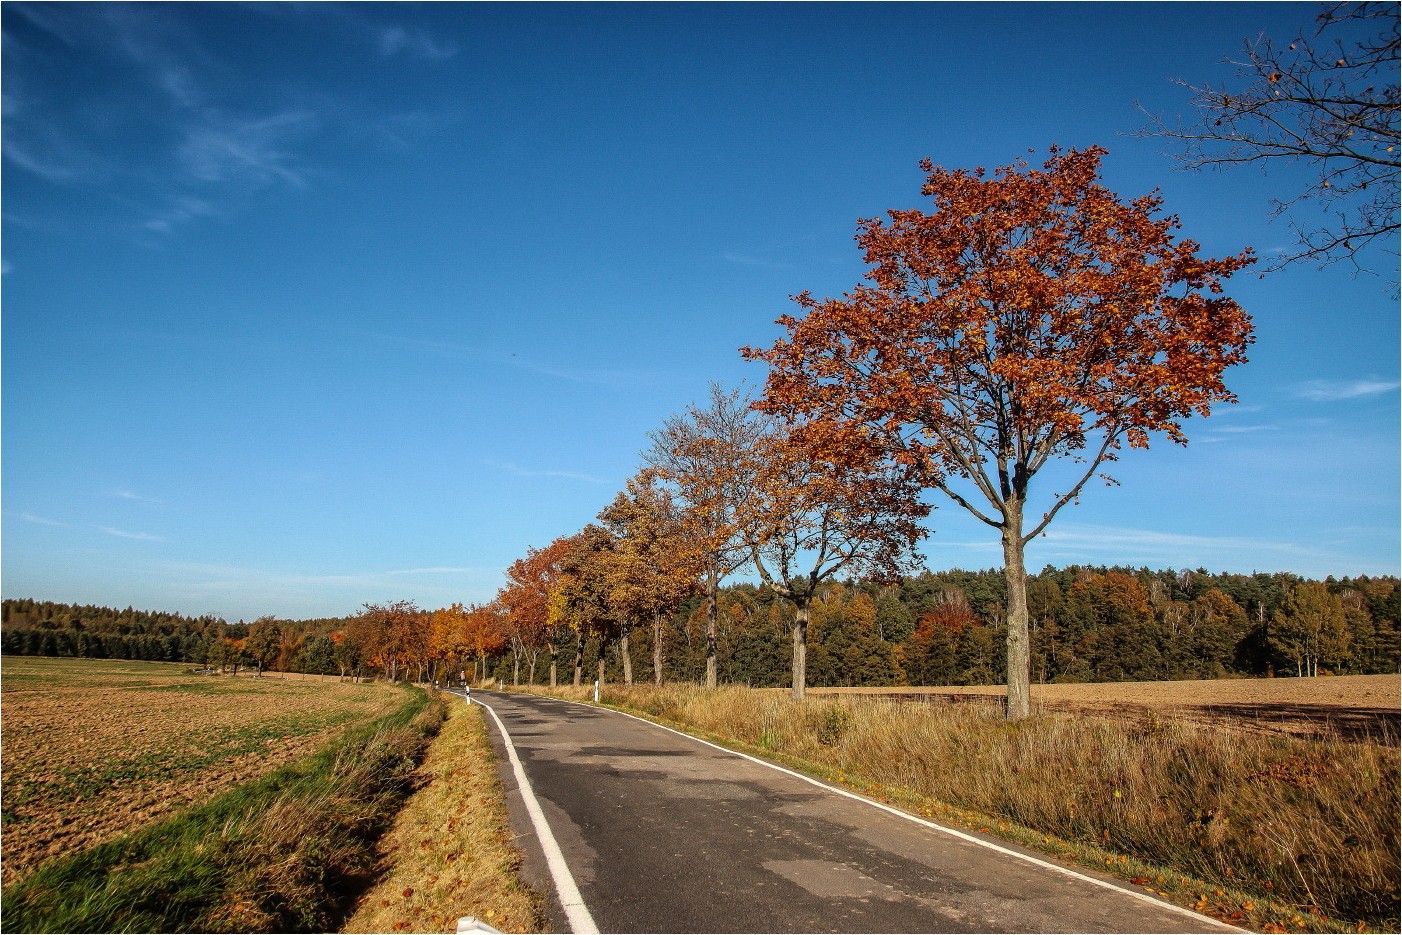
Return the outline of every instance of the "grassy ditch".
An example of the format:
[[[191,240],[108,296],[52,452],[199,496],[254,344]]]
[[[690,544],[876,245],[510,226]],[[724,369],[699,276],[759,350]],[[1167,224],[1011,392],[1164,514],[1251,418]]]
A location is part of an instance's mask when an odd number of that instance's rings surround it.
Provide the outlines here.
[[[420,787],[403,807],[392,829],[380,840],[384,874],[360,899],[354,914],[341,931],[352,933],[453,932],[459,916],[474,916],[505,932],[541,933],[544,922],[542,896],[521,885],[517,874],[521,858],[512,840],[496,765],[480,707],[450,699],[447,719],[419,769]]]
[[[1013,725],[983,706],[902,704],[854,697],[812,698],[796,704],[780,693],[731,688],[708,692],[694,685],[605,687],[602,701],[802,768],[931,819],[984,832],[1122,877],[1135,885],[1225,920],[1264,931],[1397,931],[1399,911],[1399,766],[1397,749],[1364,743],[1304,740],[1215,729],[1154,715],[1137,724],[1085,716],[1046,713]],[[562,688],[552,694],[585,701],[590,690]]]
[[[30,932],[281,932],[334,930],[376,869],[375,843],[412,789],[415,766],[444,718],[444,702],[417,689],[407,689],[405,703],[392,713],[351,731],[320,752],[246,784],[176,816],[78,854],[50,861],[4,890],[0,910],[0,929]]]

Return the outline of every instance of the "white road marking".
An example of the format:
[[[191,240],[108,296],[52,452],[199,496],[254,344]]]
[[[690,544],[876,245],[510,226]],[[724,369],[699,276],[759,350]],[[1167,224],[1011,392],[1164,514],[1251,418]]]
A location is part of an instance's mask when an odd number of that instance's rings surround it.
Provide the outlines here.
[[[475,703],[491,714],[499,730],[516,778],[516,782],[540,843],[562,907],[565,912],[572,932],[582,935],[597,935],[599,930],[581,895],[562,852],[553,834],[530,784],[509,734],[496,712],[477,697],[467,697],[468,703]]]
[[[936,823],[757,757],[736,751],[633,714],[609,708],[613,712],[673,733],[696,742],[784,773],[811,784],[959,839],[1103,888],[1203,922],[1208,922],[1230,932],[1245,932],[1249,931],[1165,901],[1079,872],[1070,868],[1029,855]],[[553,700],[594,708],[591,704],[552,697]]]

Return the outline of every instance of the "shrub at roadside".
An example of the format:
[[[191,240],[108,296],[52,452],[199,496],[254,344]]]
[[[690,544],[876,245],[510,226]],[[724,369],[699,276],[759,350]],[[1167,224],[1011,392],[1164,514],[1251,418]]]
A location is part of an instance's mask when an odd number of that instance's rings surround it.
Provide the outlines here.
[[[158,824],[77,855],[48,863],[3,893],[3,930],[36,932],[157,931],[249,932],[334,931],[352,897],[370,881],[375,865],[375,842],[411,790],[415,766],[444,716],[443,700],[408,688],[405,704],[396,712],[351,732],[323,751]]]

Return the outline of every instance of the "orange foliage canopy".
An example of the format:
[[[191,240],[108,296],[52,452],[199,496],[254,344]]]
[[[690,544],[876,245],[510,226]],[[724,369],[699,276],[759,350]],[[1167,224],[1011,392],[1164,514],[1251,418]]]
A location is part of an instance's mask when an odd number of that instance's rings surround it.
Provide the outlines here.
[[[947,170],[922,162],[935,211],[893,210],[883,219],[861,220],[857,239],[872,267],[865,282],[843,298],[819,301],[806,292],[794,297],[808,315],[779,319],[790,333],[767,350],[741,349],[745,356],[771,365],[761,409],[849,434],[861,458],[872,447],[1000,532],[1008,587],[1008,718],[1019,719],[1030,713],[1025,547],[1124,444],[1144,448],[1155,431],[1183,444],[1182,420],[1195,412],[1207,416],[1213,403],[1235,401],[1222,379],[1226,367],[1243,362],[1253,334],[1249,316],[1222,291],[1222,281],[1254,261],[1251,251],[1221,259],[1200,258],[1195,241],[1175,239],[1176,217],[1156,217],[1162,200],[1153,193],[1124,203],[1097,182],[1103,148],[1063,151],[1054,147],[1040,171],[1022,162],[995,170]],[[1068,489],[1042,500],[1045,509],[1028,530],[1023,523],[1033,477],[1052,459],[1064,456],[1087,464]]]
[[[868,282],[841,299],[817,300],[806,292],[795,297],[808,316],[780,318],[790,335],[767,350],[743,349],[742,354],[771,364],[764,408],[864,427],[892,453],[991,526],[1004,526],[1004,506],[1024,501],[1028,481],[1051,458],[1092,448],[1087,474],[1046,511],[1043,526],[1123,443],[1144,448],[1152,431],[1184,443],[1181,420],[1195,411],[1207,416],[1213,402],[1234,401],[1221,379],[1226,367],[1244,361],[1252,330],[1248,315],[1222,292],[1222,280],[1254,261],[1250,250],[1224,259],[1200,258],[1193,240],[1174,240],[1176,217],[1156,218],[1162,199],[1152,194],[1124,203],[1097,182],[1103,148],[1063,151],[1055,148],[1040,171],[1022,162],[995,170],[948,170],[921,163],[929,175],[922,191],[934,201],[934,211],[893,210],[883,219],[861,220],[857,239],[871,265]],[[995,512],[991,516],[946,484],[950,477],[970,478]]]
[[[573,537],[561,537],[542,549],[528,549],[526,557],[513,562],[506,571],[507,583],[498,593],[497,603],[505,611],[510,629],[524,645],[540,646],[550,643],[552,634],[549,619],[550,594],[561,572],[561,563],[573,550]]]

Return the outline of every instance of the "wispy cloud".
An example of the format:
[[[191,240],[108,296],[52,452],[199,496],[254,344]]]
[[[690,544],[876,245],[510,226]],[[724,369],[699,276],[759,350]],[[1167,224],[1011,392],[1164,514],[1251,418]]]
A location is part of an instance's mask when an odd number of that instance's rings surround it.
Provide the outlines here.
[[[1318,550],[1289,542],[1255,539],[1247,537],[1198,535],[1123,527],[1113,527],[1079,524],[1067,524],[1059,528],[1053,525],[1029,547],[1062,555],[1086,556],[1086,560],[1104,560],[1134,563],[1145,561],[1165,560],[1180,564],[1197,564],[1225,554],[1259,556],[1263,561],[1275,556],[1317,557],[1323,554]]]
[[[431,567],[385,571],[385,575],[396,576],[445,575],[468,574],[478,570],[465,566],[437,566]]]
[[[119,499],[152,504],[159,504],[163,502],[160,499],[136,493],[128,489],[119,489],[113,494]]]
[[[1282,427],[1276,424],[1255,424],[1253,425],[1211,425],[1208,430],[1219,435],[1233,435],[1252,434],[1277,431]]]
[[[608,484],[606,480],[587,474],[564,470],[523,468],[515,464],[486,460],[480,462],[492,468],[517,476],[526,477],[556,477],[598,484]]]
[[[380,55],[388,57],[401,54],[414,58],[433,61],[445,60],[454,56],[458,50],[457,45],[449,41],[436,39],[422,30],[412,30],[396,25],[384,29],[379,35],[378,48]]]
[[[7,130],[3,150],[4,158],[18,167],[54,184],[65,184],[90,181],[104,175],[101,165],[102,161],[90,150],[55,128],[27,126],[27,120],[6,117],[7,126],[16,126],[14,131]]]
[[[440,566],[380,571],[311,572],[188,562],[162,562],[154,566],[165,583],[165,591],[188,601],[243,604],[232,611],[247,620],[268,612],[284,617],[297,614],[320,616],[353,613],[364,602],[408,598],[425,607],[446,606],[452,602],[487,601],[500,585],[503,571],[502,567]]]
[[[93,527],[106,534],[116,537],[133,540],[157,542],[162,541],[161,537],[143,532],[132,532],[113,527],[100,525]]]
[[[168,208],[156,211],[145,223],[146,229],[160,233],[170,233],[177,227],[198,218],[216,216],[221,213],[207,201],[189,196],[176,196]]]
[[[238,182],[257,188],[280,181],[301,189],[305,184],[303,175],[294,169],[295,159],[288,147],[293,140],[307,136],[318,126],[315,116],[306,111],[290,110],[264,118],[244,119],[207,112],[195,123],[186,127],[178,155],[186,171],[196,180],[213,183]]]
[[[26,512],[22,512],[14,515],[21,520],[29,523],[48,526],[69,528],[70,524],[57,521]]]
[[[1337,401],[1394,392],[1402,385],[1398,381],[1388,380],[1363,379],[1350,381],[1324,380],[1313,380],[1297,385],[1294,391],[1297,396],[1314,401],[1325,402]]]

